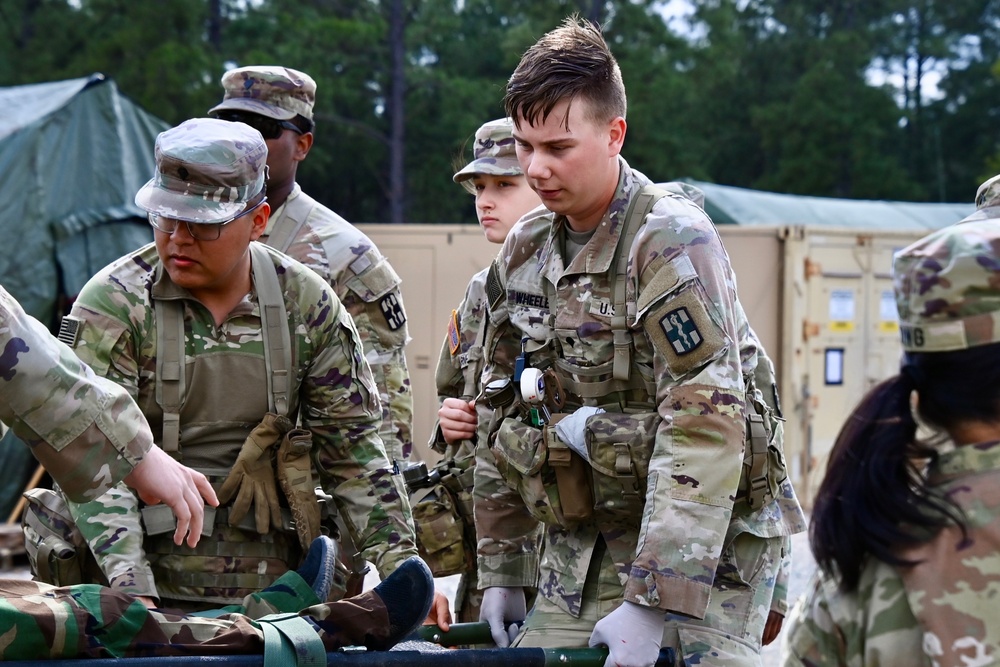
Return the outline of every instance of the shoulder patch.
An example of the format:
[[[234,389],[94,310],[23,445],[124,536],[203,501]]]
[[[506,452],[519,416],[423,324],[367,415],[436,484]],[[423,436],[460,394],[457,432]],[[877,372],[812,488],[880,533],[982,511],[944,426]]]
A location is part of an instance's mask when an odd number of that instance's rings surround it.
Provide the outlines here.
[[[649,310],[643,320],[643,326],[648,337],[658,352],[664,357],[668,371],[675,380],[691,373],[719,357],[728,346],[728,338],[725,333],[710,315],[697,287],[698,283],[694,281],[676,293],[669,296],[659,304]]]
[[[447,338],[451,355],[454,356],[461,350],[461,340],[459,332],[458,311],[453,309],[450,316],[448,323]]]
[[[390,330],[396,331],[403,327],[407,320],[398,292],[395,291],[382,298],[379,302],[380,308]]]
[[[84,322],[81,318],[70,315],[66,315],[61,320],[59,331],[56,338],[71,348],[75,348],[77,344]]]

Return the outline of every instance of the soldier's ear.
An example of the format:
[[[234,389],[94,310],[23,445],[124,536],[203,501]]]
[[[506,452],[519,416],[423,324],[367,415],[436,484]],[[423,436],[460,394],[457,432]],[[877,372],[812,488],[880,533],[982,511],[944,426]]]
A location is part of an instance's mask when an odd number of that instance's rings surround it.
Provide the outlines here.
[[[268,202],[263,202],[254,212],[252,218],[252,224],[250,236],[251,241],[257,240],[265,231],[271,210]]]
[[[305,159],[313,144],[314,136],[312,132],[307,132],[297,136],[295,150],[292,158],[296,161],[301,161]]]

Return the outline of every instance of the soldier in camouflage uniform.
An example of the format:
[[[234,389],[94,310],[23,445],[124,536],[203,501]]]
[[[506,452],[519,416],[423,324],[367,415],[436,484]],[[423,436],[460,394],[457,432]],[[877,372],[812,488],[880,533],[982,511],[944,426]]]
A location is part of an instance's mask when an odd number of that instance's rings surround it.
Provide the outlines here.
[[[209,617],[187,616],[165,610],[152,610],[120,591],[89,584],[58,588],[43,583],[15,580],[0,581],[0,660],[138,655],[179,655],[260,652],[265,644],[264,624],[281,626],[299,617],[311,619],[301,626],[328,650],[354,644],[386,649],[410,631],[427,613],[432,585],[429,571],[415,559],[397,570],[374,590],[348,601],[319,605],[332,580],[332,559],[320,543],[300,572],[287,572],[271,588],[251,595],[226,613]],[[204,512],[202,497],[214,506],[219,503],[206,477],[179,464],[156,447],[148,423],[128,393],[114,382],[97,376],[0,287],[0,416],[25,441],[68,496],[81,502],[96,498],[122,479],[150,503],[162,500],[178,514],[178,530],[174,541],[179,545],[190,521],[189,547],[197,546]],[[300,614],[275,617],[273,613],[306,608]]]
[[[119,385],[98,376],[36,320],[28,315],[10,294],[0,286],[0,419],[14,430],[68,496],[80,502],[96,499],[118,481],[124,481],[149,503],[164,502],[178,517],[174,540],[179,546],[186,534],[189,546],[196,546],[201,532],[205,506],[202,498],[213,506],[219,504],[215,493],[205,476],[181,465],[155,447],[149,425],[130,396]]]
[[[652,666],[662,645],[674,648],[677,664],[756,665],[787,536],[804,528],[803,516],[784,469],[773,370],[742,310],[729,260],[711,220],[691,198],[656,189],[619,156],[625,136],[625,95],[619,68],[596,26],[570,18],[527,51],[507,85],[504,108],[513,119],[517,156],[527,178],[546,206],[524,217],[507,238],[486,282],[491,327],[486,343],[486,360],[517,353],[513,382],[487,364],[485,396],[495,410],[489,439],[478,442],[475,483],[482,613],[499,645],[509,643],[504,624],[525,617],[523,587],[538,582],[538,597],[515,644],[521,646],[609,646],[608,666]],[[530,537],[539,521],[546,531],[540,563]]]
[[[483,322],[486,316],[485,285],[487,269],[483,269],[471,279],[462,302],[451,314],[436,371],[436,382],[439,401],[438,423],[428,445],[444,457],[436,469],[459,515],[455,527],[461,529],[458,548],[438,548],[437,553],[448,556],[449,561],[439,575],[463,572],[456,596],[456,609],[459,622],[478,621],[482,595],[478,588],[474,555],[476,540],[471,501],[475,444],[479,427],[488,425],[490,413],[481,403],[478,407],[473,399],[479,394],[482,365]],[[500,245],[520,217],[541,203],[527,183],[515,156],[511,119],[504,118],[487,122],[476,131],[474,142],[474,159],[453,175],[453,179],[475,195],[477,217],[488,241]],[[433,516],[426,526],[421,522],[424,504],[413,504],[418,540],[425,560],[434,567],[433,554],[426,553],[435,523],[447,520]],[[439,510],[438,503],[429,503],[429,511]]]
[[[264,652],[267,665],[327,664],[325,653],[347,646],[364,646],[372,650],[387,650],[417,629],[431,607],[433,587],[432,575],[419,558],[409,558],[373,589],[350,599],[324,603],[318,601],[324,594],[296,572],[287,572],[266,590],[247,596],[241,604],[200,615],[147,607],[130,595],[94,584],[57,587],[35,581],[0,580],[0,660],[36,660],[46,658],[98,658],[132,656],[204,656]]]
[[[197,118],[161,134],[156,143],[156,175],[137,193],[136,204],[148,211],[156,241],[106,267],[84,286],[69,319],[79,327],[74,351],[96,371],[129,389],[149,421],[159,447],[221,484],[213,531],[196,551],[164,543],[165,522],[120,485],[90,504],[70,503],[70,511],[111,586],[139,597],[167,599],[172,606],[189,609],[235,602],[269,584],[300,561],[303,548],[319,533],[319,510],[313,488],[319,484],[333,499],[363,556],[375,563],[383,577],[416,551],[409,508],[399,474],[393,474],[378,435],[381,414],[377,392],[352,320],[328,285],[304,265],[253,240],[263,232],[269,211],[264,194],[267,148],[259,132],[244,124]],[[434,610],[447,622],[447,599],[438,595]]]
[[[1000,363],[1000,229],[995,218],[998,199],[995,179],[980,189],[978,214],[958,224],[931,234],[897,253],[893,261],[894,285],[904,352],[900,373],[873,388],[853,411],[834,444],[826,473],[817,495],[809,536],[820,570],[793,611],[783,646],[784,665],[992,665],[1000,663],[1000,619],[996,612],[995,592],[1000,584]],[[932,437],[918,438],[918,427],[931,429]]]
[[[332,287],[356,325],[381,398],[382,424],[379,433],[392,464],[402,467],[412,452],[412,392],[403,349],[408,337],[406,316],[400,291],[400,278],[370,239],[343,218],[302,191],[295,179],[299,163],[306,159],[313,142],[316,82],[305,73],[279,66],[249,66],[230,70],[223,76],[224,100],[208,112],[217,118],[244,122],[261,131],[268,146],[268,199],[273,212],[260,241],[283,252],[313,269]]]

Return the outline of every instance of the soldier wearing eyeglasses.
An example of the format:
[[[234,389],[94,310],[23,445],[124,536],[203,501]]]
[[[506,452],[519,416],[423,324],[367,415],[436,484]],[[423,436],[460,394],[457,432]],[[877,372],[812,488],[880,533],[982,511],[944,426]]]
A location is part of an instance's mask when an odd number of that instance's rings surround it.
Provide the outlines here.
[[[394,474],[378,433],[381,421],[379,396],[353,321],[331,288],[308,267],[256,241],[267,228],[270,208],[265,195],[267,147],[260,133],[247,124],[195,118],[159,135],[155,147],[156,175],[136,194],[135,203],[149,213],[155,241],[103,269],[85,285],[74,305],[66,338],[95,372],[127,388],[148,419],[157,445],[181,462],[209,476],[218,491],[221,507],[207,515],[204,536],[196,548],[173,545],[170,516],[145,506],[121,484],[94,501],[67,505],[76,527],[110,587],[140,597],[148,606],[159,602],[188,611],[235,602],[299,565],[304,548],[322,532],[321,511],[314,489],[321,486],[341,513],[362,556],[375,564],[384,578],[416,551],[411,516],[400,475]],[[447,600],[438,594],[434,614],[447,621]]]
[[[289,68],[277,66],[247,66],[228,71],[222,78],[225,99],[208,113],[223,120],[244,122],[259,130],[267,143],[269,174],[266,181],[272,214],[260,241],[287,254],[318,272],[333,288],[354,319],[381,398],[383,423],[380,433],[391,462],[403,467],[412,450],[412,397],[404,353],[407,336],[407,320],[400,291],[400,278],[372,241],[342,217],[305,193],[295,181],[298,167],[306,159],[313,143],[316,83],[308,74]]]

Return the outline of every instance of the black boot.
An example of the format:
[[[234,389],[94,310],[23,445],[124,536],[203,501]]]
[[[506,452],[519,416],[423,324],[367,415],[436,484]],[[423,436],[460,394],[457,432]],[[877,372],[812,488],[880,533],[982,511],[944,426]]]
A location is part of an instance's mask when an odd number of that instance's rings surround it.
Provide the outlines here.
[[[434,580],[429,568],[420,558],[413,556],[404,561],[383,581],[373,589],[385,605],[389,620],[389,636],[382,650],[386,650],[415,632],[426,618],[432,605],[434,594]]]
[[[329,537],[322,535],[313,540],[301,565],[296,571],[311,587],[313,591],[321,602],[327,601],[334,579],[338,548],[337,543]]]

